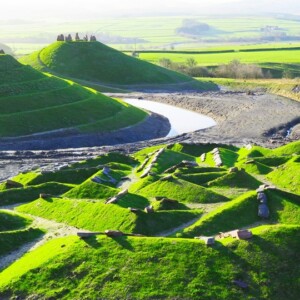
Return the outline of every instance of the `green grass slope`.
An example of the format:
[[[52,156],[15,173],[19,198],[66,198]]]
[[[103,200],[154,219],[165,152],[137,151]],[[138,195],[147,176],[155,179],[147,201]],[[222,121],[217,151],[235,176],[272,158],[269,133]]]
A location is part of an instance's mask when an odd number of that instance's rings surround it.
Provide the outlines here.
[[[31,65],[45,71],[51,71],[71,78],[84,80],[89,82],[128,88],[135,86],[154,86],[173,85],[175,89],[180,85],[186,84],[197,89],[216,89],[215,84],[206,83],[202,84],[190,77],[163,68],[124,54],[99,42],[56,42],[35,53],[20,59],[22,63]]]
[[[167,230],[177,227],[194,219],[200,217],[201,211],[197,210],[193,211],[161,211],[150,214],[141,211],[133,213],[120,205],[110,204],[106,205],[99,202],[92,202],[80,200],[73,200],[52,198],[48,200],[39,199],[31,203],[18,207],[18,211],[68,224],[80,228],[93,231],[104,231],[108,229],[119,230],[129,233],[137,233],[147,235],[154,235]]]
[[[166,181],[159,180],[138,191],[138,195],[139,194],[146,197],[154,197],[159,196],[177,200],[181,202],[196,203],[208,203],[223,202],[229,200],[223,196],[212,191],[210,191],[200,186],[184,180],[175,178],[172,178]]]
[[[24,228],[32,223],[32,221],[30,218],[20,215],[16,213],[8,212],[9,211],[0,210],[0,232],[7,231],[15,230]]]
[[[41,193],[50,194],[54,196],[59,196],[65,193],[73,187],[69,185],[52,182],[48,182],[43,184],[33,186],[29,186],[22,188],[17,188],[0,191],[0,205],[9,205],[13,204],[29,202],[37,199]]]
[[[257,216],[259,202],[257,198],[256,192],[249,192],[227,203],[206,215],[193,225],[183,230],[183,235],[191,237],[198,235],[209,235],[236,229],[251,225],[263,220]],[[290,225],[300,225],[300,197],[296,195],[284,192],[279,190],[273,191],[266,191],[266,193],[268,200],[268,206],[270,210],[270,218],[264,222],[271,223],[280,223]]]
[[[292,160],[285,164],[280,166],[270,173],[267,176],[268,179],[277,186],[286,189],[290,190],[290,191],[295,193],[300,194],[300,161],[296,162],[293,158]]]
[[[20,230],[5,232],[0,232],[0,245],[1,243],[0,252],[0,257],[8,254],[12,252],[13,251],[18,250],[18,248],[26,243],[31,242],[36,239],[40,237],[44,232],[45,231],[35,228],[30,228],[26,229]]]
[[[28,135],[63,129],[71,129],[75,132],[105,132],[122,128],[135,124],[143,120],[147,115],[145,112],[122,102],[105,96],[91,89],[85,88],[71,81],[63,80],[51,75],[47,75],[35,70],[31,67],[22,65],[10,56],[6,55],[0,55],[0,104],[2,108],[0,114],[0,137],[15,137]]]
[[[14,296],[21,298],[33,297],[47,299],[211,299],[269,299],[280,300],[284,299],[297,300],[300,292],[298,279],[300,275],[299,271],[300,231],[299,226],[270,226],[257,228],[254,232],[254,236],[251,242],[227,239],[213,247],[206,247],[201,241],[177,239],[149,238],[109,238],[103,237],[91,238],[84,241],[74,237],[61,238],[53,240],[32,252],[27,254],[0,274],[0,296],[5,299]],[[232,281],[241,280],[248,284],[248,288],[244,290],[237,287]]]

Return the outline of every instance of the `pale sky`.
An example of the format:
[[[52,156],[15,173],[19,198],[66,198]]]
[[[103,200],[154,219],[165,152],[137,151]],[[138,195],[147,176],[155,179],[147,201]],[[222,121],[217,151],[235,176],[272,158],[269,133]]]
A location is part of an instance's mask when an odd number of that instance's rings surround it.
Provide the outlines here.
[[[240,13],[238,12],[252,14],[264,12],[293,13],[300,13],[300,0],[199,0],[52,0],[48,1],[34,0],[8,0],[6,1],[1,1],[0,20],[11,19],[28,19],[32,20],[49,19],[64,19],[69,20],[77,18],[80,19],[91,19],[108,16],[127,16],[164,15],[168,14],[173,15],[195,15],[221,13]]]

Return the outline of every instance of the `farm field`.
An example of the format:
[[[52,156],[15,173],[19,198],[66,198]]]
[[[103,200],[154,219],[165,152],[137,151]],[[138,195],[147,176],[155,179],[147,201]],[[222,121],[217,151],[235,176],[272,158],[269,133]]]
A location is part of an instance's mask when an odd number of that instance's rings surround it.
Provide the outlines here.
[[[257,146],[238,147],[219,144],[193,144],[179,143],[149,147],[129,155],[112,152],[82,162],[74,163],[52,172],[38,170],[21,173],[0,185],[0,207],[16,204],[14,211],[7,209],[0,210],[0,239],[5,241],[11,239],[11,247],[23,253],[18,260],[0,266],[0,297],[5,299],[14,296],[25,298],[34,295],[38,297],[68,299],[85,299],[98,297],[109,298],[173,298],[179,295],[186,298],[249,299],[255,297],[259,299],[297,299],[300,287],[293,278],[299,278],[298,259],[300,230],[299,207],[300,195],[299,182],[300,145],[299,141],[272,150]],[[250,240],[236,239],[232,237],[223,238],[217,234],[243,228],[250,229],[253,235]],[[263,218],[258,215],[260,192],[266,197],[269,214]],[[197,236],[215,236],[215,243],[209,247],[200,239],[193,239]],[[25,254],[21,251],[28,241],[39,242],[38,246]],[[80,239],[76,233],[93,231],[104,233]],[[0,257],[5,263],[12,248],[0,251]],[[105,236],[104,230],[117,230],[118,236]],[[43,188],[47,193],[36,194]],[[279,288],[288,283],[289,289]],[[11,187],[12,181],[20,187]],[[44,234],[51,229],[51,236]],[[211,285],[209,290],[202,286]],[[7,222],[1,222],[4,215]]]
[[[145,17],[103,18],[100,20],[81,21],[75,22],[74,21],[55,23],[50,21],[46,22],[23,23],[20,21],[13,24],[2,22],[0,25],[0,41],[7,44],[14,49],[17,55],[21,55],[28,54],[41,47],[39,45],[46,45],[54,41],[58,33],[73,33],[78,32],[82,35],[86,33],[99,35],[99,40],[119,50],[145,50],[149,49],[168,50],[172,48],[185,50],[204,49],[210,48],[223,47],[229,44],[236,46],[239,45],[256,45],[268,43],[276,43],[288,45],[290,43],[297,43],[297,38],[300,32],[297,20],[292,20],[288,18],[272,16],[267,17],[263,16],[250,16],[241,17],[233,16],[202,16],[188,17],[184,16],[172,17]],[[196,38],[177,34],[176,29],[179,28],[185,19],[190,19],[197,22],[208,24],[212,29]],[[295,37],[287,41],[264,40],[261,29],[266,26],[277,26],[288,36]],[[120,37],[129,39],[126,43],[119,39],[113,39],[113,43],[111,37]],[[40,32],[42,27],[43,33]]]

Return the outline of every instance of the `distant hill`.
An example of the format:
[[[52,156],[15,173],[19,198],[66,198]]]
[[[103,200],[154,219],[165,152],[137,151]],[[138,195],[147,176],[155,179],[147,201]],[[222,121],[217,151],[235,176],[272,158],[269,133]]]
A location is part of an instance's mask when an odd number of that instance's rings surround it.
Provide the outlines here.
[[[41,50],[20,59],[21,63],[28,64],[37,69],[55,73],[69,78],[87,81],[91,83],[127,89],[143,89],[147,88],[156,89],[173,89],[177,90],[184,89],[195,89],[199,90],[216,89],[216,85],[198,82],[192,78],[187,76],[161,67],[138,59],[122,53],[99,42],[56,42]]]
[[[122,102],[105,96],[91,89],[85,88],[71,81],[63,80],[51,75],[46,75],[36,70],[29,66],[25,66],[21,64],[11,56],[7,55],[0,55],[0,103],[1,107],[0,116],[0,137],[15,137],[26,136],[40,133],[51,132],[55,135],[57,131],[66,130],[70,130],[74,133],[105,132],[118,129],[132,125],[141,121],[148,115],[145,112]]]

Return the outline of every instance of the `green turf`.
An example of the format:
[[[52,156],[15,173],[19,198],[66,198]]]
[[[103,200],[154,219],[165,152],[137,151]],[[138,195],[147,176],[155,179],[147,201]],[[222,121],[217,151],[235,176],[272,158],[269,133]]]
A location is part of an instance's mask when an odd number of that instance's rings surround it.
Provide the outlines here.
[[[21,229],[26,227],[32,223],[32,220],[29,218],[16,213],[0,210],[0,232]]]
[[[139,194],[143,196],[150,197],[160,196],[180,201],[180,202],[199,203],[208,203],[223,202],[227,200],[227,198],[212,191],[210,191],[200,186],[181,179],[172,178],[172,179],[165,181],[159,180],[138,191]]]
[[[300,250],[298,241],[300,237],[299,226],[267,226],[257,228],[254,232],[254,236],[252,242],[227,240],[212,247],[206,247],[201,241],[177,239],[149,238],[117,238],[113,239],[103,237],[91,238],[84,241],[74,237],[55,239],[26,255],[0,274],[0,297],[20,296],[25,297],[33,294],[37,297],[67,299],[174,299],[178,298],[187,299],[272,299],[277,300],[286,299],[297,300],[299,293],[299,286],[297,280],[299,276],[299,258],[297,254]],[[248,284],[249,288],[243,290],[234,285],[232,280],[240,280]]]
[[[148,214],[142,211],[135,213],[130,212],[127,208],[122,207],[122,203],[118,204],[105,204],[98,202],[91,202],[72,199],[73,200],[52,198],[48,200],[39,199],[31,203],[19,207],[18,211],[68,224],[83,229],[95,231],[104,231],[108,229],[119,230],[129,233],[131,232],[148,235],[153,235],[177,227],[194,219],[200,216],[202,212],[198,210],[192,211],[178,211],[174,210],[170,211],[160,211],[152,214]],[[138,197],[134,200],[141,201]],[[134,203],[131,199],[130,205]]]
[[[273,171],[267,175],[267,178],[277,186],[288,190],[295,193],[300,194],[300,163],[298,162],[294,162],[292,159],[291,161],[285,164],[280,166]]]
[[[65,193],[74,187],[71,185],[63,184],[52,182],[45,183],[33,186],[28,186],[24,188],[17,188],[6,190],[0,191],[0,205],[5,205],[16,204],[20,203],[29,202],[37,199],[41,193],[50,194],[54,196],[58,196]]]
[[[191,237],[197,235],[209,235],[241,228],[262,221],[262,219],[257,216],[259,202],[256,196],[256,192],[249,192],[237,198],[206,215],[193,225],[183,230],[183,235]],[[268,200],[268,206],[270,210],[270,218],[264,222],[279,223],[290,225],[299,225],[300,220],[299,216],[300,208],[300,197],[293,194],[282,192],[284,191],[267,191],[266,193]]]
[[[14,251],[19,249],[19,247],[25,244],[33,241],[41,236],[44,232],[43,230],[30,228],[28,229],[5,232],[0,232],[0,241],[1,245],[0,252],[0,257],[4,255],[6,255]]]
[[[21,63],[29,64],[35,67],[39,64],[39,69],[46,71],[54,72],[71,78],[84,80],[88,82],[110,85],[114,87],[121,88],[140,86],[153,86],[170,85],[191,84],[200,90],[207,88],[214,88],[214,85],[204,84],[199,83],[192,78],[176,72],[174,72],[124,54],[99,42],[89,43],[91,42],[56,42],[46,47],[37,53],[21,58]]]
[[[76,132],[102,132],[119,129],[133,125],[145,119],[147,115],[144,111],[140,110],[121,101],[107,97],[91,89],[85,88],[69,80],[63,80],[59,78],[48,74],[44,74],[37,71],[28,66],[24,66],[8,55],[0,55],[0,104],[3,108],[0,114],[0,137],[12,137],[21,136],[63,129],[71,129]]]

